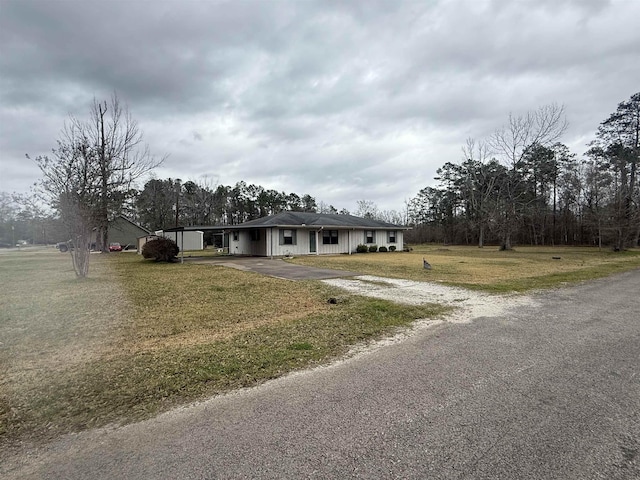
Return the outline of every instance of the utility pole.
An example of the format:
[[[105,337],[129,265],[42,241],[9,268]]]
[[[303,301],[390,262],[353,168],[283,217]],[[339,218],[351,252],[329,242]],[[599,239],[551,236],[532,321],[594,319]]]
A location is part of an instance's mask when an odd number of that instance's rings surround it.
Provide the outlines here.
[[[176,191],[175,222],[175,227],[179,227],[179,201],[181,190],[181,179],[176,179]],[[177,241],[177,236],[176,239]]]

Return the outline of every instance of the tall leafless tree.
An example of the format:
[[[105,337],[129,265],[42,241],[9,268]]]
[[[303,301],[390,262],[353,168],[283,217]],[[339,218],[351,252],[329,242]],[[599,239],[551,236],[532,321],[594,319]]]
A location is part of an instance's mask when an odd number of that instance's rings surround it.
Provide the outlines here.
[[[488,143],[492,153],[502,160],[510,171],[501,185],[501,198],[504,203],[504,209],[501,224],[502,248],[508,250],[512,248],[512,233],[517,220],[520,197],[522,192],[521,185],[522,180],[518,170],[525,155],[532,146],[548,147],[557,142],[566,130],[567,124],[564,112],[564,107],[556,104],[550,104],[520,116],[509,115],[509,119],[506,125],[498,129],[490,136]]]
[[[109,103],[94,101],[87,122],[73,117],[65,124],[57,148],[53,149],[51,156],[40,156],[35,159],[43,175],[40,185],[41,190],[61,215],[73,243],[72,256],[73,264],[77,277],[87,277],[89,269],[89,249],[92,229],[98,229],[97,241],[103,251],[108,251],[108,221],[120,211],[134,181],[161,163],[164,159],[157,160],[150,155],[148,147],[142,143],[142,134],[136,123],[114,93]]]
[[[98,247],[104,252],[108,252],[108,225],[110,220],[120,212],[133,183],[154,168],[163,162],[164,158],[157,159],[151,155],[148,145],[144,144],[142,132],[126,107],[122,106],[115,92],[109,102],[94,100],[90,110],[89,119],[84,121],[72,116],[70,123],[80,141],[91,148],[94,153],[94,160],[97,164],[99,196],[95,215],[96,227],[98,231],[97,239]]]
[[[35,160],[44,175],[39,184],[43,193],[60,215],[70,240],[68,246],[76,276],[83,277],[88,276],[91,231],[95,222],[100,193],[99,184],[99,168],[95,149],[83,142],[82,137],[73,124],[66,126],[58,143],[58,147],[52,150],[52,156],[39,156]]]

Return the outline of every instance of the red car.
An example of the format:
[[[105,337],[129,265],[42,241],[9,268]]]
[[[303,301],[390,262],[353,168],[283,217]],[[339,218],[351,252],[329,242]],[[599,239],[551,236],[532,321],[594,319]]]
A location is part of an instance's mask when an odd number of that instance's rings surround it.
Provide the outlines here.
[[[122,246],[118,243],[110,243],[109,247],[109,251],[112,252],[118,252],[122,251]]]

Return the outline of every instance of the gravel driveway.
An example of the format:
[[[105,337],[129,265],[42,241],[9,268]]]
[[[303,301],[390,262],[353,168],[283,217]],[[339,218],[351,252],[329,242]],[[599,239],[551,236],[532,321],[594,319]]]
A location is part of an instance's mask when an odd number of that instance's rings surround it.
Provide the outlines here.
[[[421,282],[364,275],[355,277],[351,279],[339,279],[322,280],[327,284],[342,288],[351,293],[366,296],[383,299],[405,304],[414,304],[437,303],[457,308],[455,312],[447,317],[447,321],[455,323],[465,323],[481,317],[490,317],[502,314],[511,308],[534,305],[535,301],[530,296],[516,295],[492,295],[443,285],[436,283]]]

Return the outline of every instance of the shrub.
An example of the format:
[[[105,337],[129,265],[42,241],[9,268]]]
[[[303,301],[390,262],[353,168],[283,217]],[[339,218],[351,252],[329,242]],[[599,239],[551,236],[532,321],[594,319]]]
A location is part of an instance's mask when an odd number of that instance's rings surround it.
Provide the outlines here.
[[[378,246],[376,245],[372,245],[368,247],[368,251],[374,253],[372,252],[377,252],[378,248]]]
[[[387,247],[384,246],[380,246],[378,250],[380,252],[386,252],[388,251]]]
[[[396,250],[396,246],[393,245],[389,247],[389,251],[392,252],[394,252]]]
[[[148,241],[144,245],[142,249],[142,254],[145,259],[153,259],[157,262],[163,261],[166,262],[170,262],[174,261],[179,252],[179,248],[173,240],[163,237],[160,238]]]
[[[357,245],[356,250],[357,253],[364,253],[368,252],[368,248],[366,245],[360,244],[361,245]]]

